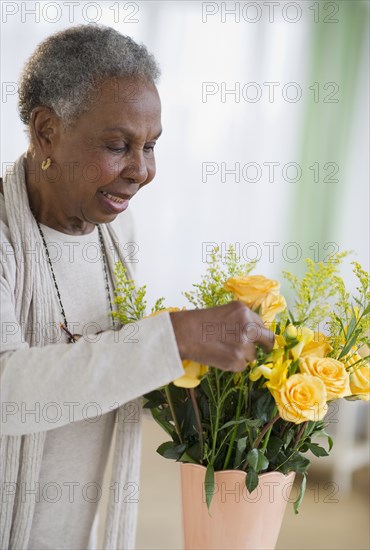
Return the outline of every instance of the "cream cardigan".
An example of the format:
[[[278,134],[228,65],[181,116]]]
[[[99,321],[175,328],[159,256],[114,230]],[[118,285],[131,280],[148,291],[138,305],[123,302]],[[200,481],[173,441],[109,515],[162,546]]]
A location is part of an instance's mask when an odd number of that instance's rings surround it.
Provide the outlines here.
[[[97,395],[103,413],[112,411],[112,403],[116,403],[116,429],[113,468],[111,482],[123,485],[128,482],[139,481],[140,453],[140,414],[133,423],[127,420],[123,405],[132,401],[140,412],[140,396],[184,374],[170,318],[168,313],[140,321],[136,344],[116,337],[122,333],[106,331],[97,343],[92,343],[81,338],[76,344],[55,343],[51,345],[44,327],[60,321],[60,312],[52,279],[46,261],[33,252],[42,248],[39,232],[29,206],[22,155],[5,175],[3,185],[4,198],[0,193],[1,265],[1,325],[2,329],[0,363],[1,371],[1,472],[0,548],[22,550],[27,550],[34,509],[34,498],[21,498],[21,487],[34,487],[38,479],[42,458],[46,430],[61,426],[71,421],[67,414],[62,414],[57,423],[51,425],[31,415],[23,419],[21,409],[31,410],[48,402],[81,402],[81,407],[74,409],[73,421],[82,420],[82,405],[95,400]],[[121,499],[116,502],[112,491],[108,506],[104,544],[106,550],[134,549],[138,505]],[[116,233],[110,223],[101,227],[110,271],[114,281],[113,267],[118,258],[124,262]],[[116,245],[116,251],[109,250],[109,237]],[[45,387],[52,391],[52,395],[45,395]],[[73,363],[74,369],[67,369]]]

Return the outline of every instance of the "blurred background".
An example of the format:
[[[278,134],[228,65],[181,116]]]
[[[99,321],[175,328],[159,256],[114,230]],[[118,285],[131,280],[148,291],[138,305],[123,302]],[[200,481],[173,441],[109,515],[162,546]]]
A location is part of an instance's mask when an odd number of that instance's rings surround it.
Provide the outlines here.
[[[182,292],[199,279],[212,246],[216,244],[223,250],[232,243],[245,261],[259,260],[258,272],[275,278],[283,268],[301,274],[305,257],[328,262],[335,251],[354,250],[353,257],[369,269],[369,127],[369,3],[365,1],[338,1],[258,2],[142,1],[132,2],[2,2],[1,70],[2,90],[1,167],[15,160],[27,147],[27,138],[17,113],[17,83],[22,66],[39,42],[54,32],[76,24],[106,24],[146,44],[160,63],[163,73],[159,87],[163,106],[163,135],[157,144],[157,179],[137,196],[131,206],[136,228],[138,283],[147,283],[149,303],[164,295],[168,305],[186,305]],[[331,431],[336,433],[336,447],[331,457],[314,463],[307,494],[298,518],[288,509],[277,548],[315,548],[320,549],[369,548],[368,407],[361,402],[347,410],[345,402],[331,414]],[[138,549],[181,548],[181,515],[177,465],[156,455],[155,448],[166,438],[149,418],[144,419],[143,454]],[[348,263],[342,270],[350,287],[354,285]]]

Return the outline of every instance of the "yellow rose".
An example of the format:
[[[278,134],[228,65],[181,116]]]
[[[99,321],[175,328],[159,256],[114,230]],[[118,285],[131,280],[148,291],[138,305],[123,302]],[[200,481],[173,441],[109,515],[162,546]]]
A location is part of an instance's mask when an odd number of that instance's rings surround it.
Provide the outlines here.
[[[325,415],[327,411],[327,397],[325,385],[319,378],[306,374],[294,374],[287,379],[280,389],[272,392],[278,408],[280,416],[286,421],[298,424],[308,421],[317,421],[322,419]]]
[[[182,361],[185,372],[185,374],[179,378],[173,381],[173,384],[178,387],[187,388],[193,388],[199,385],[201,379],[208,371],[208,366],[202,365],[196,362],[189,360]]]
[[[330,357],[325,358],[308,356],[300,359],[300,371],[303,373],[310,374],[319,378],[322,380],[326,387],[328,400],[349,396],[351,392],[349,384],[349,375],[343,363]]]
[[[304,346],[300,356],[303,357],[310,356],[322,357],[326,357],[333,349],[329,342],[329,339],[325,335],[321,333],[317,333],[312,341],[309,342]]]
[[[239,299],[243,298],[245,303],[250,303],[249,307],[257,308],[268,293],[279,295],[280,283],[277,281],[269,279],[262,275],[250,275],[250,276],[230,278],[226,281],[225,286],[226,290],[230,291]]]
[[[360,399],[364,401],[370,401],[370,366],[368,363],[361,366],[361,365],[353,367],[352,371],[350,374],[350,387],[352,394],[357,396]]]
[[[224,288],[233,293],[236,298],[241,301],[251,309],[257,311],[260,307],[260,315],[265,323],[272,323],[276,314],[286,309],[287,305],[284,297],[279,294],[280,286],[280,282],[266,278],[262,275],[253,275],[249,276],[231,278],[226,281]]]

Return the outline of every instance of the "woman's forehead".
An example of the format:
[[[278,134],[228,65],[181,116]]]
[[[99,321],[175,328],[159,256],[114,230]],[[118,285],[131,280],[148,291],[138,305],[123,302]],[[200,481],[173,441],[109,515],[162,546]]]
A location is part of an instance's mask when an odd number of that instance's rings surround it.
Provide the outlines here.
[[[96,101],[100,101],[101,104],[108,103],[130,104],[147,103],[153,103],[153,105],[160,103],[159,95],[156,87],[153,83],[146,80],[125,78],[109,78],[96,87]]]
[[[155,139],[161,134],[161,105],[158,91],[153,83],[126,79],[112,79],[103,83],[97,88],[97,92],[91,103],[91,108],[80,116],[79,125],[81,131],[86,126],[91,129],[91,125],[101,133],[118,133],[135,135],[142,130],[151,134],[151,139]]]

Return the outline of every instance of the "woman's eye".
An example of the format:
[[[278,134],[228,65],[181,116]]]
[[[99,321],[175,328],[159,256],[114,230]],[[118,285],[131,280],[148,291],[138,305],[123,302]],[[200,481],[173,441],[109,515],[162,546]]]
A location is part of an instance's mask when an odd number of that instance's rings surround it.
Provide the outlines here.
[[[150,145],[146,145],[144,148],[144,149],[146,152],[153,151],[155,147],[155,144],[148,144]]]
[[[120,147],[108,146],[108,150],[112,151],[111,152],[119,154],[124,152],[126,150],[126,146],[122,147]]]

